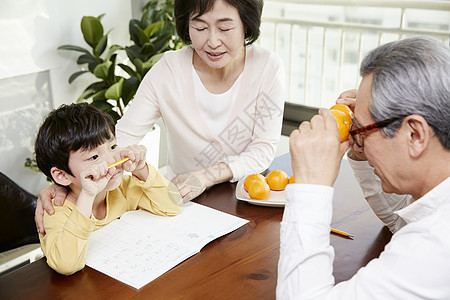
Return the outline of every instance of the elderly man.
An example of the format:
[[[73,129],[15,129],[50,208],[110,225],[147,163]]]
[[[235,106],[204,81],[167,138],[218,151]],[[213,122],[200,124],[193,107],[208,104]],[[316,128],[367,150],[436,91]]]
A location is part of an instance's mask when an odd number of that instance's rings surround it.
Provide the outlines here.
[[[296,184],[289,185],[286,190],[286,206],[281,227],[281,249],[278,274],[277,299],[450,299],[450,49],[443,43],[427,37],[413,37],[381,46],[370,52],[361,65],[362,80],[354,103],[347,101],[354,110],[355,120],[350,132],[352,139],[348,142],[340,143],[335,121],[330,111],[323,109],[308,122],[303,123],[291,134],[290,148]],[[338,174],[340,162],[350,144],[348,157],[367,200],[379,218],[395,233],[380,257],[370,262],[349,280],[335,285],[332,270],[334,253],[330,243],[329,235],[332,210],[333,184]]]

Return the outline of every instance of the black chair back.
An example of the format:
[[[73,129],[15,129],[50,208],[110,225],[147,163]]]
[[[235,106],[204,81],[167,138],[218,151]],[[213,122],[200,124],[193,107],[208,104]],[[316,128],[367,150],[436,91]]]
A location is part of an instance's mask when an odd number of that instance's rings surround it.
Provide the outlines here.
[[[37,197],[22,188],[4,174],[0,172],[0,226],[1,230],[0,239],[0,252],[6,251],[12,249],[28,244],[39,243],[39,239],[34,220],[34,215]]]

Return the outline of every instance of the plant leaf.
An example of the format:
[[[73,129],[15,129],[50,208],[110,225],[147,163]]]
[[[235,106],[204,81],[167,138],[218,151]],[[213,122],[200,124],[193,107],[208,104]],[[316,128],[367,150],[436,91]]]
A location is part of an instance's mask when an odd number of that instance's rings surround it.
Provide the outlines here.
[[[95,82],[89,85],[85,90],[86,92],[89,89],[97,91],[102,90],[107,88],[109,86],[103,81],[97,81],[99,82]]]
[[[146,43],[150,42],[150,38],[147,35],[142,28],[138,27],[136,27],[137,30],[139,43],[136,44],[140,45],[144,45]]]
[[[93,63],[89,63],[88,65],[88,68],[89,72],[93,73],[95,69],[99,63],[97,62]],[[104,61],[99,62],[101,63]]]
[[[144,31],[148,37],[150,37],[154,35],[164,24],[164,21],[160,21],[152,24],[147,27]]]
[[[121,117],[116,111],[112,110],[108,112],[108,113],[113,119],[116,124],[118,121]]]
[[[171,36],[167,35],[161,35],[156,38],[157,39],[152,40],[152,41],[154,45],[156,53],[157,52],[163,52],[167,50],[168,50],[168,46],[170,39],[171,41]]]
[[[83,74],[89,72],[87,71],[80,71],[73,73],[69,78],[68,83],[69,81],[69,85],[70,84],[78,77]]]
[[[92,89],[86,89],[79,97],[76,101],[77,103],[84,102],[85,102],[86,99],[88,99],[97,92],[98,91],[96,91]]]
[[[164,53],[160,53],[153,55],[147,62],[149,63],[150,67],[151,67],[158,62],[161,57],[162,57]]]
[[[141,77],[142,78],[144,74],[143,73],[143,62],[139,59],[137,58],[133,60],[133,64],[135,65],[137,73],[138,73]]]
[[[108,50],[105,56],[105,60],[110,60],[111,56],[115,54],[118,50],[124,50],[125,48],[119,45],[113,44],[115,45],[111,45]]]
[[[121,98],[122,94],[122,87],[124,80],[122,77],[120,80],[111,86],[106,90],[105,95],[106,99],[109,99],[118,100]]]
[[[102,109],[103,111],[107,112],[113,109],[114,107],[114,106],[107,102],[92,102],[91,104],[98,108]]]
[[[129,102],[133,99],[136,92],[140,83],[139,79],[136,77],[130,77],[123,82],[122,91],[122,99],[125,107],[126,106],[127,106]]]
[[[131,40],[136,44],[139,44],[139,40],[138,36],[139,34],[137,28],[138,28],[142,27],[139,25],[141,24],[139,20],[133,19],[129,21],[129,31]]]
[[[151,68],[154,64],[150,58],[149,60],[145,61],[142,66],[142,77],[146,76],[145,75]]]
[[[63,50],[69,50],[74,51],[83,52],[89,55],[91,55],[89,51],[86,49],[78,46],[70,45],[63,45],[61,46],[60,46],[56,49]]]
[[[82,64],[89,63],[87,64],[92,63],[96,64],[98,63],[95,57],[94,57],[90,54],[83,54],[85,55],[80,55],[77,61],[77,64]]]
[[[112,65],[112,61],[108,61],[97,65],[94,70],[93,72],[96,77],[104,80],[108,80],[108,75],[109,69]]]
[[[117,54],[114,54],[110,59],[110,61],[112,64],[110,68],[109,67],[108,76],[108,80],[113,83],[114,82],[116,82],[115,70]]]
[[[136,72],[130,67],[127,65],[119,63],[118,65],[127,73],[132,77],[135,76],[133,77],[137,76]]]
[[[141,48],[136,45],[132,45],[134,46],[126,47],[125,49],[128,57],[132,62],[136,59],[140,57],[139,53],[140,49]]]
[[[107,44],[108,39],[108,35],[105,35],[101,37],[101,38],[98,42],[94,49],[94,55],[98,57],[105,51]]]
[[[140,51],[140,55],[141,54],[146,58],[151,57],[155,52],[155,48],[153,44],[151,43],[147,43],[145,44],[144,44]]]
[[[93,101],[106,102],[107,98],[106,100],[105,95],[106,89],[104,90],[99,91],[93,95],[92,96]]]
[[[83,34],[83,36],[86,42],[93,48],[95,48],[97,44],[103,36],[104,31],[101,23],[99,19],[91,16],[84,16],[81,21],[81,30]]]
[[[99,109],[109,114],[113,119],[116,124],[119,119],[120,119],[120,115],[116,112],[114,110],[114,106],[107,102],[92,102],[91,104],[98,108]]]

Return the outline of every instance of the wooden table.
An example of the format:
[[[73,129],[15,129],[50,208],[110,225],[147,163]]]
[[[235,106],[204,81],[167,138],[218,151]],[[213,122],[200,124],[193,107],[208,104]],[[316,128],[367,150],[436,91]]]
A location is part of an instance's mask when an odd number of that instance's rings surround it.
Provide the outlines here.
[[[237,230],[206,245],[199,253],[188,259],[139,290],[113,279],[89,267],[69,277],[59,275],[47,266],[44,258],[0,278],[0,299],[53,299],[58,298],[79,299],[126,299],[130,298],[163,299],[275,299],[275,291],[277,275],[277,266],[279,255],[279,229],[284,208],[277,208],[257,206],[237,200],[235,196],[235,184],[223,183],[208,190],[195,201],[199,203],[246,219],[250,222]],[[331,235],[331,242],[335,249],[334,275],[337,282],[349,279],[357,270],[379,254],[392,236],[376,217],[367,205],[355,180],[347,161],[343,160],[340,174],[336,183],[334,210],[333,227],[349,232],[355,236],[354,240],[335,235]],[[290,158],[288,154],[275,159],[270,169],[283,169],[290,173]]]

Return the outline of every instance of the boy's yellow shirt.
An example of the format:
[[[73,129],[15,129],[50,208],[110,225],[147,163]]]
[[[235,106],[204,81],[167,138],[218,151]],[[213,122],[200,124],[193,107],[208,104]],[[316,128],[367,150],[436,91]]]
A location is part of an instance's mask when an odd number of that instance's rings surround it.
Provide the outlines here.
[[[138,209],[142,209],[158,215],[171,216],[179,214],[182,209],[182,199],[178,192],[168,180],[164,177],[153,167],[149,165],[149,176],[145,182],[141,181],[135,177],[127,175],[123,176],[122,183],[118,188],[107,193],[106,200],[106,215],[104,219],[98,220],[93,216],[86,218],[71,201],[65,201],[63,206],[54,206],[56,212],[52,215],[44,214],[44,224],[46,235],[39,234],[41,246],[49,266],[59,273],[66,275],[70,275],[82,269],[85,265],[85,259],[91,233],[95,230],[118,218],[125,212]]]

